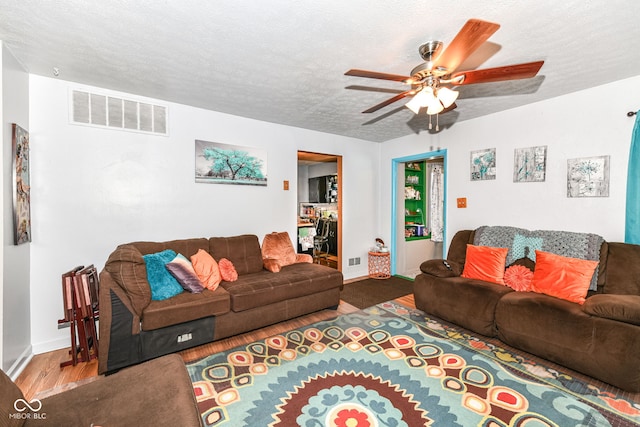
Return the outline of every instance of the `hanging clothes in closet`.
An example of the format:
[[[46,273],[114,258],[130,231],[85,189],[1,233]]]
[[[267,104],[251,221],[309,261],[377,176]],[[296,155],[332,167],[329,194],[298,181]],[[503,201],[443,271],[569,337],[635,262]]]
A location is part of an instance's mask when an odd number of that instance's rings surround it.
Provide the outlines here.
[[[431,163],[428,165],[429,169],[429,180],[430,184],[429,193],[429,229],[431,233],[431,240],[435,242],[442,242],[444,235],[444,172],[442,163]]]

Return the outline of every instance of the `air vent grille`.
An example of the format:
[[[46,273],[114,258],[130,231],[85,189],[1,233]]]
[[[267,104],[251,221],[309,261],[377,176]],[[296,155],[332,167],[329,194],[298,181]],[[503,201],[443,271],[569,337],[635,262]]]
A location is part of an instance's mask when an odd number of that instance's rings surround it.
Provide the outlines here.
[[[72,115],[71,119],[72,123],[148,133],[167,135],[167,107],[120,98],[82,91],[73,90],[71,99],[72,103]]]

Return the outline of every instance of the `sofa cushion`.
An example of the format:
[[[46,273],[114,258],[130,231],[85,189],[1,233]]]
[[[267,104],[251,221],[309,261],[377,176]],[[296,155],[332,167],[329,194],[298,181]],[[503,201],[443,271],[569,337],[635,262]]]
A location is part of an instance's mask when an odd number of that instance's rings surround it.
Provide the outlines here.
[[[451,244],[450,242],[447,258],[448,261],[453,261],[461,265],[465,263],[466,249],[467,244],[472,244],[474,240],[475,231],[471,230],[461,230],[456,233],[452,239]]]
[[[141,253],[135,246],[128,244],[118,246],[115,251],[111,253],[105,265],[105,269],[111,276],[116,283],[125,291],[131,302],[132,307],[136,314],[140,317],[144,309],[151,302],[151,290],[147,280],[146,265]]]
[[[414,281],[414,292],[416,308],[443,319],[457,324],[478,333],[489,336],[495,336],[494,316],[496,304],[506,294],[515,292],[510,288],[506,286],[473,279],[469,279],[461,277],[440,278],[424,274],[419,274]]]
[[[640,295],[640,261],[640,245],[620,243],[608,243],[608,248],[605,285],[603,292],[609,294],[634,295]]]
[[[172,298],[160,301],[152,301],[144,311],[142,318],[142,329],[146,331],[157,329],[210,316],[214,316],[221,315],[228,312],[230,308],[230,302],[229,293],[220,287],[214,291],[206,289],[198,294],[184,292]]]
[[[238,274],[240,275],[255,273],[263,270],[263,263],[260,245],[257,236],[253,235],[242,235],[230,237],[213,237],[209,239],[209,253],[218,261],[223,258],[230,260],[233,264]]]
[[[192,238],[190,239],[183,239],[161,242],[156,242],[140,241],[131,243],[131,245],[135,246],[143,255],[153,253],[160,252],[164,250],[169,249],[181,254],[188,258],[194,254],[200,249],[209,250],[209,243],[207,238]]]
[[[183,292],[184,290],[173,275],[166,269],[166,264],[170,262],[176,257],[176,253],[172,250],[168,249],[157,253],[142,255],[145,261],[147,272],[147,279],[151,288],[151,300],[162,300],[170,298]]]
[[[508,248],[499,248],[483,246],[477,246],[468,244],[464,268],[461,276],[467,278],[481,280],[504,285],[504,276],[506,257],[508,252]]]
[[[563,299],[580,304],[583,304],[588,291],[594,271],[598,265],[598,261],[592,261],[566,257],[542,251],[536,250],[536,264],[533,277],[532,290],[536,292],[541,293]]]
[[[251,274],[240,275],[237,281],[231,282],[222,281],[221,286],[227,290],[231,297],[231,308],[235,313],[281,301],[317,293],[330,289],[342,286],[342,274],[336,270],[322,265],[306,263],[298,263],[283,267],[277,275],[265,270]]]
[[[591,315],[633,324],[640,326],[640,296],[632,295],[620,295],[600,294],[588,297],[583,306],[584,312]]]

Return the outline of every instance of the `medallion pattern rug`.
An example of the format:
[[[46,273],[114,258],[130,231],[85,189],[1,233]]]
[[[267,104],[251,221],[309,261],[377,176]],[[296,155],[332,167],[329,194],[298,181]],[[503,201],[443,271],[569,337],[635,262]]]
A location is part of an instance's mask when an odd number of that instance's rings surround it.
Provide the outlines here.
[[[314,324],[207,357],[187,364],[205,426],[257,426],[354,427],[477,426],[488,427],[511,426],[631,426],[640,424],[640,404],[509,351],[440,321],[426,317],[423,312],[392,302],[386,302],[357,312]]]

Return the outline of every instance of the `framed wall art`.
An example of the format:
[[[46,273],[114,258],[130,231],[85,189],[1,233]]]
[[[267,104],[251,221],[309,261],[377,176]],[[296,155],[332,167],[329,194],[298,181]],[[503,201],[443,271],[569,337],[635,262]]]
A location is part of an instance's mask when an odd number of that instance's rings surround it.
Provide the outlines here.
[[[481,150],[472,151],[470,161],[471,181],[486,180],[491,180],[496,179],[496,149],[494,148]]]
[[[14,224],[14,244],[17,245],[31,241],[30,189],[29,147],[29,136],[28,132],[16,124],[12,124],[12,148],[13,202]]]
[[[195,140],[195,183],[210,183],[267,186],[267,154],[265,150],[255,148],[205,141]]]
[[[519,148],[514,149],[514,167],[513,182],[545,182],[546,164],[546,158],[547,146],[535,146],[537,147]]]
[[[609,197],[609,164],[610,156],[593,157],[573,159],[569,159],[567,165],[567,197]]]

